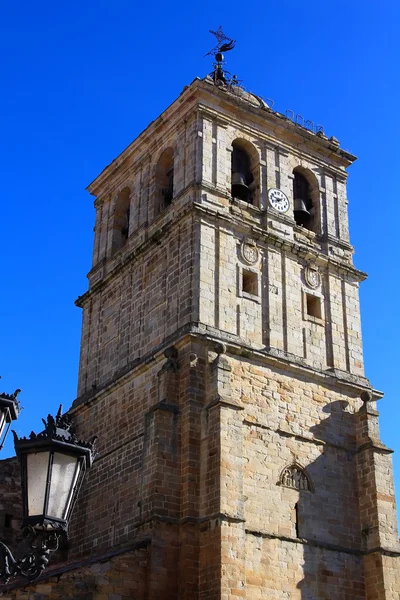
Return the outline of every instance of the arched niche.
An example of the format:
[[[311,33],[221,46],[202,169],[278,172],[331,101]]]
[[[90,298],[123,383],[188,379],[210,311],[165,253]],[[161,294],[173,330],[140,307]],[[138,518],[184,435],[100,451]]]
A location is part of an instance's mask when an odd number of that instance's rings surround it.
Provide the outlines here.
[[[316,233],[320,233],[320,194],[318,181],[312,171],[301,166],[296,166],[293,171],[293,204],[294,218],[297,225],[303,227],[308,230]]]
[[[259,205],[259,154],[257,148],[250,142],[241,138],[237,138],[232,142],[231,163],[231,190],[232,198],[242,200],[254,205]]]

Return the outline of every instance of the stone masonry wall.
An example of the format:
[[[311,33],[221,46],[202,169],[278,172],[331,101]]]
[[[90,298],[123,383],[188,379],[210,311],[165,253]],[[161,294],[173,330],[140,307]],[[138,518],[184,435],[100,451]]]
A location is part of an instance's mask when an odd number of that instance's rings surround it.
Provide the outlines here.
[[[267,189],[279,187],[292,202],[287,216],[293,217],[293,170],[300,167],[303,173],[307,175],[314,191],[316,202],[316,231],[348,245],[349,238],[346,184],[347,174],[334,155],[322,155],[316,145],[307,145],[292,132],[276,130],[276,122],[270,120],[264,112],[262,120],[252,112],[243,110],[244,106],[225,106],[226,113],[222,119],[221,114],[215,115],[216,104],[207,99],[208,109],[203,106],[201,131],[203,142],[202,174],[204,183],[212,185],[224,192],[230,193],[232,141],[243,140],[254,156],[255,172],[257,184],[254,205],[264,210],[268,208]],[[332,248],[332,252],[341,251]]]
[[[147,596],[147,581],[146,577],[147,571],[148,553],[146,548],[129,552],[112,557],[104,557],[102,561],[84,564],[62,570],[53,575],[49,573],[42,581],[12,589],[12,585],[8,591],[0,592],[0,596],[5,600],[97,600],[145,600]]]
[[[289,362],[285,366],[264,355],[241,356],[235,344],[230,353],[222,343],[192,335],[182,339],[164,353],[160,353],[90,401],[76,401],[73,411],[81,438],[99,435],[98,456],[86,478],[71,523],[67,569],[78,561],[92,561],[93,565],[65,573],[57,581],[47,578],[33,587],[13,591],[4,597],[29,600],[32,593],[50,597],[57,593],[83,600],[124,600],[125,596],[140,599],[145,585],[147,600],[195,600],[226,600],[236,597],[304,600],[348,598],[352,600],[394,600],[396,591],[396,559],[378,553],[374,560],[376,574],[373,583],[368,580],[371,564],[364,565],[363,545],[357,457],[357,421],[363,408],[356,389],[337,386],[336,380]],[[95,565],[109,550],[127,547],[133,541],[147,546],[139,570],[131,563],[132,577]],[[310,489],[295,489],[283,483],[283,469],[294,464],[307,474]],[[384,480],[375,480],[370,496],[389,486]],[[393,590],[392,595],[373,596],[373,589]],[[138,587],[125,593],[121,586],[133,583]],[[377,435],[375,425],[369,435]]]
[[[221,511],[230,518],[222,526],[222,563],[226,564],[221,581],[221,599],[239,595],[249,598],[290,598],[303,600],[347,598],[354,600],[397,597],[399,586],[395,571],[400,555],[394,503],[391,465],[388,461],[388,450],[381,444],[376,424],[377,412],[371,407],[367,409],[355,391],[335,389],[336,385],[290,367],[285,371],[282,364],[275,368],[250,359],[228,357],[225,368],[230,374],[222,397],[231,402],[221,414],[221,448],[226,449],[221,456]],[[283,476],[285,469],[292,465],[307,477],[308,486],[297,488],[286,482]],[[375,543],[375,530],[381,537]],[[370,536],[371,546],[364,545]],[[372,554],[364,554],[370,547]],[[359,479],[364,472],[366,479]]]
[[[240,436],[243,445],[241,478],[237,472],[239,467],[237,459],[229,459],[226,468],[226,481],[236,481],[242,487],[243,511],[239,516],[236,498],[224,485],[221,489],[221,504],[230,517],[243,517],[243,525],[236,525],[237,533],[245,529],[245,550],[234,560],[233,573],[242,569],[246,598],[260,597],[305,599],[317,598],[323,589],[325,598],[364,598],[363,560],[360,555],[361,533],[357,487],[356,441],[356,420],[361,401],[345,392],[337,392],[324,382],[319,383],[305,374],[271,368],[242,358],[229,360],[231,368],[231,397],[242,406],[240,429],[232,430],[231,415],[224,430],[229,439],[234,435],[236,448]],[[282,472],[295,463],[305,471],[310,483],[310,489],[294,489],[282,484]],[[228,561],[235,546],[231,533],[226,538],[222,553]]]
[[[315,135],[268,110],[254,95],[231,94],[206,82],[196,81],[148,129],[89,186],[97,210],[93,259],[88,292],[77,301],[84,308],[78,397],[71,409],[80,439],[98,438],[98,455],[86,478],[71,523],[68,555],[53,579],[50,573],[35,585],[8,591],[4,597],[22,600],[57,597],[80,600],[229,600],[233,598],[295,600],[395,600],[399,593],[399,549],[389,449],[381,443],[369,383],[364,377],[358,287],[365,275],[354,268],[348,230],[346,170],[355,158],[339,149],[335,140]],[[231,158],[234,141],[248,149],[255,185],[252,205],[231,197]],[[295,224],[293,210],[293,169],[308,177],[314,208],[312,232]],[[173,200],[170,206],[161,205],[156,165],[166,149],[173,156]],[[118,207],[122,196],[130,210],[128,239],[116,250],[113,244]],[[267,193],[270,187],[279,187],[289,198],[290,210],[282,215],[268,205]]]
[[[305,281],[305,273],[310,264],[302,247],[292,244],[282,249],[269,237],[255,234],[238,221],[228,225],[223,221],[215,221],[210,218],[202,220],[200,232],[200,322],[239,338],[246,344],[255,348],[271,347],[293,355],[317,369],[335,368],[362,376],[363,366],[358,291],[358,284],[352,274],[341,272],[320,258],[316,258],[316,270],[321,283],[312,289]],[[307,297],[315,298],[320,306],[320,316],[308,315]],[[254,277],[256,283],[251,293],[246,292],[243,281],[246,276]],[[254,260],[250,265],[243,255],[243,246],[252,248]]]
[[[314,261],[321,254],[351,264],[352,249],[348,244],[346,173],[335,154],[321,155],[316,145],[305,146],[292,130],[278,132],[265,112],[262,120],[243,106],[223,106],[228,114],[216,117],[214,100],[203,97],[201,111],[197,113],[193,98],[182,99],[179,113],[173,105],[168,111],[176,116],[151,126],[152,136],[143,141],[139,137],[128,160],[112,173],[104,192],[99,187],[93,269],[89,275],[90,287],[97,285],[98,290],[84,308],[79,395],[105,382],[117,371],[136,358],[145,346],[152,347],[169,332],[137,332],[131,328],[142,326],[143,320],[159,324],[176,317],[172,291],[163,282],[160,290],[158,275],[139,257],[119,277],[113,277],[111,284],[99,285],[131,251],[136,251],[146,241],[169,226],[183,204],[192,203],[199,195],[188,192],[191,185],[202,182],[208,193],[201,195],[201,203],[232,217],[229,210],[232,141],[241,139],[251,151],[257,183],[254,206],[236,200],[233,205],[241,222],[263,227],[285,242],[298,241],[302,247],[302,259],[291,256],[283,243],[263,249],[260,264],[245,267],[247,271],[257,271],[259,282],[258,300],[240,292],[243,264],[231,260],[238,252],[238,241],[249,234],[248,226],[240,232],[232,230],[233,218],[225,224],[208,224],[202,228],[200,258],[201,307],[209,306],[211,313],[199,318],[202,322],[243,337],[252,344],[265,344],[306,359],[317,368],[331,367],[363,375],[357,282],[350,274],[345,276],[324,261],[320,264],[323,281],[319,289],[307,291],[321,303],[321,319],[305,317],[306,293],[299,280],[310,255]],[[311,183],[315,205],[316,230],[330,245],[320,241],[315,233],[293,226],[293,171],[300,167]],[[155,212],[157,188],[155,181],[157,160],[169,146],[174,152],[174,204],[160,216]],[[111,241],[116,200],[120,191],[129,189],[131,217],[128,242],[122,253],[111,254]],[[268,206],[267,190],[277,186],[291,199],[290,211],[282,218]],[[160,268],[164,273],[167,266],[183,275],[182,266],[172,260],[168,245],[160,242],[164,263]],[[190,231],[173,232],[174,243],[190,238]],[[143,284],[152,296],[149,306],[141,302]],[[164,311],[155,311],[151,304],[163,305]],[[151,252],[153,264],[158,264],[157,252]],[[240,303],[232,299],[232,292],[242,297]],[[180,122],[185,108],[188,116]],[[125,339],[120,338],[119,331],[125,332]],[[259,208],[266,214],[261,219]],[[172,297],[172,306],[165,305]]]
[[[346,598],[353,600],[365,600],[365,594],[362,558],[330,550],[312,547],[303,544],[265,538],[261,536],[248,536],[246,550],[247,561],[246,580],[246,598],[264,598],[279,600],[290,598],[290,600],[311,600],[322,599],[337,600]]]
[[[98,435],[98,457],[88,474],[77,505],[71,525],[71,556],[105,551],[107,548],[128,543],[139,523],[144,523],[154,509],[153,500],[158,504],[157,499],[151,497],[157,488],[154,458],[158,436],[158,421],[164,414],[154,409],[162,399],[158,375],[163,363],[161,355],[157,360],[136,370],[135,375],[108,393],[103,394],[89,405],[77,406],[75,418],[79,435],[83,439]],[[172,480],[174,468],[172,467],[169,492],[162,492],[168,497],[169,507],[164,513],[175,518],[180,506],[174,508],[174,482],[177,487],[175,494],[180,494],[180,480]],[[175,425],[175,437],[180,434]],[[175,447],[175,462],[179,458]],[[173,413],[166,411],[167,416],[173,417]]]
[[[145,141],[139,139],[130,146],[131,152],[129,159],[113,172],[106,186],[96,192],[97,199],[95,203],[96,213],[95,234],[93,250],[93,269],[114,257],[112,244],[115,214],[118,198],[121,191],[128,191],[130,212],[128,245],[132,245],[133,238],[140,239],[145,237],[144,233],[156,220],[158,228],[164,219],[159,207],[160,193],[156,183],[156,174],[158,161],[164,151],[170,148],[173,154],[174,170],[174,209],[180,204],[182,195],[196,179],[199,156],[198,139],[199,124],[196,112],[190,109],[184,123],[177,123],[172,119],[166,119],[156,127],[149,126],[154,129],[153,135]],[[177,109],[181,118],[189,108],[182,106]],[[90,272],[88,279],[92,280],[94,273]],[[189,100],[186,104],[191,105]]]
[[[223,359],[215,368],[215,355],[211,356],[210,371],[204,370],[203,351],[193,346],[179,352],[181,432],[192,429],[192,438],[197,440],[189,453],[188,473],[197,502],[186,503],[185,478],[181,479],[180,508],[175,514],[186,515],[209,517],[200,528],[200,598],[228,598],[235,594],[255,598],[262,594],[274,594],[278,598],[290,593],[293,598],[312,598],[323,590],[329,600],[345,595],[355,599],[364,598],[364,573],[356,464],[356,427],[361,401],[352,393],[335,391],[322,377],[318,385],[313,375],[296,374],[292,367],[286,372],[244,359]],[[306,470],[313,489],[300,491],[283,486],[280,479],[283,468],[295,462]],[[195,411],[185,427],[182,418],[189,408],[183,392],[190,380],[199,393],[199,405],[202,424],[201,445],[197,434],[199,421]],[[153,497],[157,513],[169,507],[168,516],[173,516],[173,495],[165,506],[162,489],[158,489]],[[222,578],[218,584],[218,545],[221,544]],[[188,587],[184,598],[196,597],[194,587]],[[201,381],[208,380],[207,393],[203,398]],[[166,417],[159,424],[165,423],[166,430],[171,431],[171,420]],[[153,475],[148,484],[157,476],[157,459],[152,467]],[[265,548],[265,554],[252,554],[254,548]],[[167,479],[173,491],[171,472]],[[281,578],[287,568],[291,576]],[[186,532],[180,540],[189,541]],[[181,445],[181,453],[187,448],[186,443]],[[193,559],[197,556],[195,541]],[[200,472],[195,458],[200,459]],[[269,555],[272,547],[276,554]]]
[[[199,518],[217,512],[218,506],[209,505],[204,512],[200,505],[201,426],[205,400],[205,350],[187,337],[182,339],[175,347],[155,354],[111,387],[88,402],[77,401],[73,410],[79,438],[98,436],[98,455],[83,485],[70,527],[70,546],[68,560],[75,560],[103,554],[107,549],[128,545],[133,538],[139,541],[148,538],[152,540],[149,557],[148,598],[174,598],[178,584],[182,600],[196,597],[199,579],[200,541]]]
[[[178,377],[170,388],[165,382],[162,357],[136,370],[134,378],[88,405],[75,408],[80,438],[99,434],[99,456],[89,473],[78,503],[71,528],[71,558],[104,552],[107,548],[126,544],[132,535],[139,536],[154,530],[154,518],[181,519],[186,516],[205,518],[222,513],[245,523],[229,533],[224,543],[224,527],[219,524],[213,535],[208,525],[201,537],[201,546],[209,547],[222,540],[222,562],[228,554],[229,540],[236,539],[235,553],[241,552],[243,582],[261,574],[250,551],[253,547],[252,538],[274,540],[284,548],[292,547],[286,560],[289,565],[307,557],[307,568],[311,575],[319,563],[329,569],[329,561],[347,561],[340,554],[351,553],[358,580],[362,581],[362,560],[355,558],[361,547],[361,531],[357,490],[355,419],[362,401],[348,393],[335,391],[322,380],[317,384],[314,376],[255,363],[248,359],[229,359],[226,384],[204,369],[204,349],[190,346],[178,348],[179,371],[168,376]],[[307,471],[313,491],[296,491],[280,484],[281,472],[295,462]],[[188,456],[188,478],[186,487],[182,460],[188,444],[183,442],[185,413],[189,430],[197,441]],[[191,390],[200,393],[197,411],[207,417],[201,426],[203,442],[199,445],[199,423],[191,408]],[[233,407],[204,409],[216,395],[233,402]],[[210,582],[218,566],[199,550]],[[346,566],[331,568],[340,585],[345,586]],[[167,396],[168,404],[179,406],[179,413],[168,407],[155,407]],[[170,539],[172,548],[178,540],[179,527]],[[326,556],[317,560],[318,548],[324,549]],[[208,377],[207,393],[201,388]],[[299,541],[305,539],[307,548]]]
[[[85,300],[83,319],[78,394],[80,395],[97,387],[101,387],[119,372],[163,343],[178,330],[193,319],[193,275],[194,238],[192,218],[188,217],[171,227],[161,240],[157,240],[124,267],[96,293]]]

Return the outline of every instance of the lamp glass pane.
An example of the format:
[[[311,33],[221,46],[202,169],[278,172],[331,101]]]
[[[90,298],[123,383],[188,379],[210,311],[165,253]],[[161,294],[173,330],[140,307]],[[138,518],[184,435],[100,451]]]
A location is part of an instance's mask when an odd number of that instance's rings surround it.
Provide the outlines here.
[[[27,455],[27,480],[28,502],[28,516],[41,515],[44,513],[44,503],[48,472],[49,457],[50,453],[48,452],[40,452],[36,453],[31,453]]]
[[[6,423],[6,409],[2,408],[4,409],[0,409],[0,440],[1,440]]]
[[[71,506],[74,501],[77,494],[78,490],[76,490],[76,486],[80,477],[81,477],[82,471],[85,471],[86,467],[85,459],[78,459],[75,473],[70,495],[69,496],[68,501],[65,507],[65,511],[64,516],[65,519],[69,518],[68,514],[71,508]]]
[[[78,457],[55,452],[53,461],[52,470],[51,482],[47,515],[55,518],[64,519],[69,502],[70,492],[75,483]]]

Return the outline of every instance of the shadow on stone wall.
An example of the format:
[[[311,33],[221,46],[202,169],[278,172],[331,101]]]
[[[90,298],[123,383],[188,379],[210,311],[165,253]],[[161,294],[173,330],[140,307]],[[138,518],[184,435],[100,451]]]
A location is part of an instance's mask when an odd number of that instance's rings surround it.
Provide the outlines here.
[[[361,599],[365,598],[363,570],[363,559],[359,552],[361,547],[356,460],[356,428],[355,417],[346,401],[334,401],[322,409],[330,416],[309,429],[315,438],[323,443],[321,456],[307,467],[306,471],[313,483],[313,492],[299,489],[299,498],[297,506],[297,535],[303,542],[303,565],[304,577],[298,584],[302,600],[337,600],[341,598]]]

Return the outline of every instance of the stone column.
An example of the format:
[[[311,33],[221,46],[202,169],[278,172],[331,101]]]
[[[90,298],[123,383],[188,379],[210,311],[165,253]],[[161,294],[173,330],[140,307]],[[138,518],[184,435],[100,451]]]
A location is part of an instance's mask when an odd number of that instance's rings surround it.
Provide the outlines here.
[[[152,540],[150,549],[149,562],[148,600],[159,600],[177,596],[178,583],[176,566],[179,559],[179,531],[178,522],[180,511],[180,478],[178,449],[180,445],[178,395],[178,371],[177,350],[171,346],[164,353],[166,361],[158,374],[158,400],[145,415],[144,464],[142,515],[143,521],[150,527]]]
[[[209,459],[207,476],[208,484],[206,488],[207,498],[203,508],[207,515],[207,525],[203,533],[203,557],[206,568],[203,573],[208,573],[208,582],[204,576],[201,598],[227,600],[235,596],[245,597],[245,542],[243,480],[243,454],[242,407],[231,395],[231,367],[222,344],[218,344],[214,352],[209,353],[210,369],[209,374],[207,415],[208,429],[208,449]],[[221,551],[217,554],[211,551],[219,546]]]
[[[333,177],[330,172],[325,172],[324,180],[325,194],[326,216],[326,220],[327,234],[333,237],[338,237],[338,228],[336,220],[335,201],[334,186]]]
[[[211,119],[203,115],[202,122],[202,182],[209,185],[213,185],[213,123]]]
[[[216,136],[213,140],[213,143],[215,147],[216,158],[215,163],[215,181],[217,189],[226,195],[228,176],[230,179],[230,172],[231,166],[230,160],[230,153],[227,152],[227,127],[225,123],[215,120],[214,123],[214,128]]]
[[[340,239],[344,241],[349,242],[348,206],[348,203],[346,187],[346,179],[344,178],[342,179],[336,176],[336,188],[338,208],[339,228],[339,235]]]
[[[201,478],[201,422],[204,409],[205,367],[204,349],[201,343],[189,342],[185,348],[180,349],[181,362],[180,383],[181,435],[181,458],[180,471],[181,491],[180,532],[179,536],[180,554],[178,574],[179,600],[191,600],[198,597],[199,592],[200,534],[199,529],[201,525],[199,521],[201,494],[200,482]]]
[[[371,393],[366,391],[361,394],[363,404],[357,416],[357,457],[358,479],[360,511],[360,518],[365,556],[364,560],[366,595],[366,600],[393,600],[399,597],[400,585],[399,581],[397,591],[387,583],[393,574],[385,567],[386,557],[396,558],[400,571],[400,548],[398,536],[391,458],[392,451],[381,443],[379,432],[378,417],[379,413],[373,406]]]

